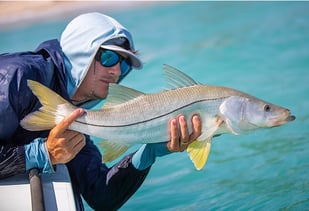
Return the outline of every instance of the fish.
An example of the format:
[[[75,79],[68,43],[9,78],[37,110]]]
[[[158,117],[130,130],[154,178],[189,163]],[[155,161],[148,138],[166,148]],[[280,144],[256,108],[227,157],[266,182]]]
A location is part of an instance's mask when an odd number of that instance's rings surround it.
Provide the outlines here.
[[[262,128],[270,128],[283,125],[296,119],[288,109],[265,101],[238,90],[221,86],[217,86],[198,83],[180,70],[168,65],[164,65],[164,74],[167,87],[159,92],[147,94],[131,88],[116,84],[109,84],[109,93],[102,108],[91,110],[85,110],[85,114],[77,119],[70,125],[69,129],[103,139],[100,145],[104,150],[102,158],[102,162],[111,162],[120,156],[132,146],[136,144],[143,144],[165,142],[170,139],[168,121],[181,114],[188,118],[195,114],[199,115],[202,123],[201,135],[187,147],[187,152],[196,169],[201,170],[206,164],[211,148],[213,137],[228,133],[238,135],[246,133]],[[27,83],[32,91],[38,98],[42,106],[39,110],[29,114],[21,120],[20,124],[23,128],[31,131],[48,130],[52,128],[73,111],[78,108],[53,91],[36,81],[28,80]],[[190,120],[188,122],[189,133],[193,132]]]

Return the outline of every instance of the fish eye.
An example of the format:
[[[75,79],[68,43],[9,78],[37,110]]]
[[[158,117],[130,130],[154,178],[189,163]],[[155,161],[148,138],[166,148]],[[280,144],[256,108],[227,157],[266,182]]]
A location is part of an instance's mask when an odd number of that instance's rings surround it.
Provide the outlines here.
[[[267,112],[271,111],[271,106],[267,104],[265,105],[264,106],[264,111]]]

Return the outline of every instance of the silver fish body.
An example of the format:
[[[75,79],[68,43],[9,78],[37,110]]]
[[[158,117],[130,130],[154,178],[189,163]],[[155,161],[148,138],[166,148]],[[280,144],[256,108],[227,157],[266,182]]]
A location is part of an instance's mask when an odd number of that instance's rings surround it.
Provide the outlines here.
[[[216,98],[208,99],[200,94],[202,88],[206,88],[202,85],[196,85],[196,86],[181,88],[153,94],[142,95],[132,100],[115,106],[104,108],[101,110],[87,111],[86,114],[71,125],[71,129],[83,132],[97,137],[104,138],[108,137],[109,140],[116,140],[119,142],[134,144],[139,143],[152,143],[161,142],[169,140],[168,127],[169,119],[183,113],[189,118],[194,114],[199,114],[203,120],[205,120],[218,114],[220,104],[223,102],[224,98]]]
[[[165,66],[167,82],[171,85],[171,89],[157,93],[147,94],[125,87],[114,84],[110,84],[110,94],[104,107],[98,110],[87,110],[85,115],[81,117],[71,124],[70,129],[83,133],[105,139],[101,144],[105,149],[103,156],[103,161],[107,162],[116,158],[134,144],[164,142],[169,140],[168,124],[170,119],[180,114],[184,114],[188,119],[194,114],[198,114],[202,121],[202,135],[188,147],[188,153],[196,168],[200,169],[205,165],[210,149],[212,137],[219,134],[226,133],[231,133],[236,135],[251,131],[260,128],[268,128],[282,125],[295,119],[286,108],[280,107],[256,98],[245,93],[230,88],[198,84],[192,79],[183,73],[169,66]],[[33,91],[39,98],[43,106],[40,111],[30,114],[21,121],[21,125],[28,130],[37,130],[50,129],[58,123],[66,116],[72,112],[76,107],[70,104],[47,88],[36,82],[28,81],[29,85]],[[42,123],[43,114],[50,113],[51,117],[46,119],[48,123]],[[49,99],[57,99],[52,102]]]

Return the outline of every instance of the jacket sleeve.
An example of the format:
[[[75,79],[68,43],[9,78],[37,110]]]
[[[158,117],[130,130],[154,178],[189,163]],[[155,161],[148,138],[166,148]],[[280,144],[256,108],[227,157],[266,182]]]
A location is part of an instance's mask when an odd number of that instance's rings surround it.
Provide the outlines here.
[[[33,140],[38,137],[45,137],[48,133],[47,131],[29,132],[22,128],[19,124],[20,121],[24,116],[40,107],[39,103],[27,85],[27,79],[43,81],[49,81],[53,74],[46,76],[38,70],[51,65],[40,56],[36,56],[31,53],[4,54],[0,55],[0,150],[0,178],[6,177],[25,172],[28,160],[32,167],[40,167],[34,165],[35,163],[33,158],[37,158],[39,153],[38,148],[31,150],[34,146]],[[41,163],[46,162],[42,159],[39,159]],[[25,152],[26,148],[29,150]],[[30,154],[26,152],[28,152],[33,152]]]
[[[16,174],[25,172],[25,162],[24,147],[22,146],[12,147],[4,146],[0,146],[0,179],[7,177],[12,176]]]
[[[91,207],[96,210],[117,210],[134,194],[143,182],[151,168],[149,167],[144,170],[137,170],[132,164],[132,158],[133,154],[130,154],[125,157],[119,162],[110,168],[107,167],[102,161],[101,153],[91,140],[87,137],[86,146],[81,151],[68,165],[69,170],[75,192],[82,194],[84,198]]]
[[[50,173],[54,172],[53,167],[50,161],[47,150],[45,148],[45,139],[39,138],[29,144],[22,146],[0,146],[0,179],[1,179],[18,174],[23,173],[27,170],[34,168],[38,168],[44,173]]]

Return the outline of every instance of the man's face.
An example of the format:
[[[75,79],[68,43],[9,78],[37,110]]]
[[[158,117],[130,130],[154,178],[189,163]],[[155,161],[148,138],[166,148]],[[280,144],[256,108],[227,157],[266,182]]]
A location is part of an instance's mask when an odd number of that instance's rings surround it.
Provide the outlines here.
[[[107,97],[108,93],[109,84],[112,83],[116,83],[118,80],[121,73],[120,67],[120,63],[119,62],[113,66],[109,67],[106,67],[101,64],[102,63],[94,59],[86,75],[81,84],[72,98],[72,100],[73,100],[80,103],[90,100],[99,99],[103,99]]]

